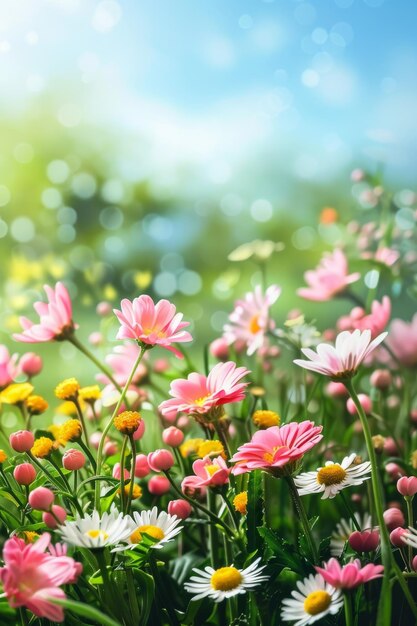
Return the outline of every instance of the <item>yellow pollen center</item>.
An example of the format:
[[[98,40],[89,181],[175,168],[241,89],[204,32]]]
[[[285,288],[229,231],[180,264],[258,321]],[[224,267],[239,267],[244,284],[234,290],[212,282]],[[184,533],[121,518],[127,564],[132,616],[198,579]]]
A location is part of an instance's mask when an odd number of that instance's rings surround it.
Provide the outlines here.
[[[142,536],[143,533],[159,541],[161,541],[165,536],[165,535],[162,529],[156,526],[150,525],[145,525],[138,527],[130,536],[130,542],[136,544],[141,542],[143,537]]]
[[[207,395],[202,397],[201,397],[195,400],[194,403],[195,404],[199,406],[202,406],[205,402],[210,396],[210,394]]]
[[[157,330],[154,328],[144,328],[143,330],[144,334],[148,336],[154,334],[156,335],[158,339],[161,339],[166,338],[167,334],[167,333],[161,330]]]
[[[270,464],[273,463],[276,451],[286,446],[276,446],[272,448],[271,452],[267,452],[263,454],[263,458],[266,462]]]
[[[218,465],[213,464],[209,464],[205,466],[205,468],[210,476],[213,476],[214,473],[220,469]]]
[[[105,531],[98,529],[93,529],[86,532],[87,533],[84,534],[93,539],[100,538],[104,539],[102,540],[107,540],[109,536]]]
[[[234,589],[238,587],[242,581],[242,575],[236,568],[232,567],[224,567],[215,571],[211,577],[210,583],[213,589],[221,591],[228,591]]]
[[[249,331],[253,334],[254,334],[258,333],[261,329],[261,327],[258,322],[259,318],[259,317],[257,314],[250,319],[249,326]]]
[[[304,610],[310,615],[316,616],[320,613],[325,611],[329,606],[331,602],[331,596],[325,591],[321,590],[317,590],[309,594],[306,598],[304,602]]]
[[[323,484],[327,486],[339,484],[344,480],[346,476],[346,472],[340,465],[336,464],[332,464],[324,467],[320,469],[317,475],[317,481],[319,484]]]

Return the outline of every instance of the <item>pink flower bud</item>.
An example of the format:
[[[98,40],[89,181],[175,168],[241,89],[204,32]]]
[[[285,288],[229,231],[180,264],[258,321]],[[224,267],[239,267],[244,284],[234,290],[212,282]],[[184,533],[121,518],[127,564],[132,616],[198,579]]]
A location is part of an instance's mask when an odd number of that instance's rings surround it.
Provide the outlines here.
[[[136,456],[135,463],[135,476],[138,478],[142,478],[146,476],[150,473],[150,468],[148,462],[147,456],[144,454],[139,454]]]
[[[29,496],[29,503],[32,508],[45,511],[49,510],[54,500],[54,493],[50,489],[43,487],[38,487],[32,491]]]
[[[326,393],[331,397],[345,397],[349,394],[344,384],[339,382],[332,381],[327,384],[326,389]]]
[[[65,509],[58,505],[53,505],[51,510],[53,514],[49,512],[44,512],[42,516],[43,522],[51,529],[56,529],[60,525],[64,523],[66,519],[67,515]]]
[[[352,182],[360,182],[364,180],[365,176],[364,170],[357,168],[352,171],[350,176]]]
[[[402,511],[396,508],[391,508],[386,510],[383,514],[384,520],[389,530],[391,531],[400,526],[403,526],[405,523],[405,519]]]
[[[417,423],[417,409],[412,409],[410,412],[410,419],[413,423]]]
[[[21,371],[29,377],[35,376],[41,372],[43,365],[42,358],[38,355],[32,352],[27,353],[23,354],[19,362],[19,366]]]
[[[412,566],[413,570],[417,572],[417,555],[413,558],[412,562]]]
[[[10,434],[9,439],[10,444],[13,449],[17,452],[29,452],[34,444],[34,437],[33,433],[27,430],[21,430],[14,433]]]
[[[390,540],[393,545],[400,548],[405,546],[404,542],[402,541],[402,537],[407,531],[406,529],[401,527],[396,527],[390,534]]]
[[[393,479],[397,479],[405,475],[405,471],[402,467],[395,463],[387,463],[385,467],[385,469],[388,475]]]
[[[153,371],[160,374],[166,372],[170,367],[169,359],[161,358],[154,361],[153,366]]]
[[[373,372],[370,378],[370,384],[374,387],[381,390],[385,390],[389,388],[392,383],[392,378],[391,373],[387,370],[378,369]]]
[[[192,512],[192,508],[191,504],[187,501],[183,499],[176,499],[178,500],[173,500],[168,503],[168,511],[170,515],[175,515],[181,519],[185,519],[189,517]]]
[[[325,329],[323,332],[323,339],[327,342],[334,342],[336,335],[336,331],[333,329]]]
[[[121,476],[121,467],[120,463],[116,463],[113,468],[112,475],[114,479],[120,480]],[[125,467],[124,472],[124,478],[125,480],[129,479],[129,472]]]
[[[394,456],[398,455],[398,451],[399,453],[398,447],[396,443],[392,437],[388,437],[385,439],[384,446],[384,451],[387,455]]]
[[[181,430],[183,430],[187,429],[190,425],[190,419],[185,415],[184,415],[178,418],[177,425]]]
[[[139,425],[135,432],[133,434],[133,438],[135,441],[140,440],[143,436],[145,432],[145,422],[142,418],[139,423]]]
[[[397,489],[401,495],[405,496],[412,497],[417,493],[417,477],[413,476],[409,477],[404,476],[398,480],[397,485]]]
[[[402,503],[399,501],[391,501],[387,502],[387,508],[396,508],[401,510],[402,508]]]
[[[98,449],[102,434],[101,432],[95,432],[90,435],[89,440],[90,444],[96,449]]]
[[[372,531],[354,531],[349,537],[348,541],[353,550],[357,552],[370,552],[375,550],[379,544],[379,532],[376,530]]]
[[[118,450],[117,442],[109,441],[107,442],[106,442],[103,448],[104,455],[107,456],[112,456],[116,454]]]
[[[183,442],[184,438],[184,433],[179,429],[174,426],[165,429],[162,434],[162,438],[164,443],[172,447],[178,447]]]
[[[16,466],[13,472],[13,475],[16,481],[21,485],[29,485],[35,480],[36,476],[36,471],[34,467],[29,463],[24,463]]]
[[[369,396],[365,394],[358,394],[358,398],[361,406],[365,413],[366,414],[370,414],[372,411],[372,402]],[[352,399],[350,397],[347,401],[347,408],[348,412],[352,415],[356,415],[357,411],[356,407]]]
[[[171,486],[169,481],[166,477],[161,475],[152,476],[148,483],[148,489],[151,494],[160,496],[168,492]]]
[[[103,337],[102,333],[101,333],[97,331],[93,332],[89,335],[88,340],[91,345],[95,347],[100,346],[103,342]]]
[[[113,309],[112,305],[108,302],[104,301],[98,303],[96,307],[96,311],[97,315],[104,317],[109,315],[111,314]]]
[[[83,452],[77,449],[73,449],[71,448],[66,451],[63,456],[62,460],[62,464],[64,468],[68,470],[75,471],[80,469],[84,466],[86,462],[86,458]]]
[[[222,337],[221,337],[214,340],[210,345],[209,349],[210,353],[213,357],[222,361],[226,361],[229,356],[229,346],[226,340]]]
[[[175,460],[171,451],[164,449],[159,449],[155,451],[148,454],[148,460],[149,466],[152,470],[156,472],[169,470],[175,463]]]

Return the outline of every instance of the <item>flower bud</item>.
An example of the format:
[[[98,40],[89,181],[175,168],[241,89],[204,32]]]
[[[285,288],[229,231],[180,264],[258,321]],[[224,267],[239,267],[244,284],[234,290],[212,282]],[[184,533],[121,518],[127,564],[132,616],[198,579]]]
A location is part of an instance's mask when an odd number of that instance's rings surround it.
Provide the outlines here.
[[[153,495],[161,496],[169,491],[171,486],[169,481],[166,477],[161,475],[152,476],[148,483],[148,488],[149,492]]]
[[[29,452],[33,446],[34,442],[34,437],[33,433],[27,430],[21,430],[13,433],[9,436],[9,441],[12,448],[17,452]]]
[[[390,534],[390,540],[392,544],[396,547],[397,547],[401,548],[405,546],[404,542],[402,541],[402,537],[407,531],[406,529],[401,527],[396,527]]]
[[[415,425],[417,422],[417,409],[412,409],[410,412],[410,419]]]
[[[135,476],[138,478],[142,478],[148,475],[151,472],[148,462],[147,456],[144,454],[138,454],[137,456],[136,454],[135,465]]]
[[[80,469],[84,466],[86,462],[86,458],[83,452],[79,450],[75,449],[68,449],[64,454],[62,460],[62,464],[64,468],[68,470],[75,471]]]
[[[378,454],[382,454],[384,452],[385,438],[380,435],[376,435],[372,437],[372,443],[376,453]]]
[[[385,467],[385,469],[388,475],[393,479],[397,479],[405,475],[405,471],[402,467],[395,463],[387,463]]]
[[[398,455],[398,451],[399,453],[398,447],[396,443],[392,437],[387,437],[385,440],[384,447],[384,451],[387,455],[394,456]]]
[[[213,357],[221,361],[226,361],[229,356],[229,346],[226,340],[222,337],[216,339],[211,343],[209,347],[210,353]]]
[[[182,499],[176,499],[178,500],[173,500],[168,503],[168,513],[171,515],[175,515],[181,519],[185,519],[189,517],[192,512],[192,508],[191,504],[187,501]]]
[[[415,556],[414,557],[412,561],[412,569],[417,572],[417,555]]]
[[[95,432],[90,435],[89,440],[90,444],[96,449],[98,449],[100,442],[102,434],[101,432]]]
[[[190,425],[190,419],[185,415],[184,415],[178,418],[177,425],[179,429],[183,430],[187,429]]]
[[[397,485],[397,489],[401,495],[405,496],[412,497],[417,493],[417,477],[413,476],[409,477],[403,476],[398,480]]]
[[[370,378],[370,385],[380,390],[387,390],[392,383],[392,377],[391,373],[387,370],[378,369],[373,372]]]
[[[401,510],[396,508],[390,508],[383,512],[383,515],[385,523],[390,531],[394,530],[396,528],[405,525],[405,519],[403,514]]]
[[[155,451],[148,454],[148,460],[149,466],[152,470],[156,472],[169,470],[175,463],[175,460],[172,453],[168,450],[164,449],[159,449]]]
[[[354,531],[349,537],[348,541],[353,550],[357,552],[370,552],[375,550],[379,544],[379,532],[376,530],[372,531]]]
[[[344,384],[339,382],[334,381],[330,381],[326,386],[326,393],[331,397],[345,397],[349,394]]]
[[[351,181],[356,183],[359,182],[363,181],[365,178],[365,173],[362,169],[356,168],[351,173],[350,178],[351,176]]]
[[[145,432],[145,423],[143,419],[141,419],[141,420],[138,427],[133,434],[133,438],[135,441],[140,440],[143,436]]]
[[[38,487],[32,491],[29,496],[29,502],[30,506],[34,509],[40,510],[47,511],[49,510],[54,500],[54,493],[50,489],[43,487]]]
[[[93,332],[89,335],[88,340],[91,345],[95,347],[100,346],[103,342],[103,337],[102,333],[101,333],[97,331]]]
[[[105,317],[111,314],[113,309],[112,305],[108,302],[104,301],[98,303],[96,307],[96,314],[102,317]]]
[[[19,366],[22,372],[29,377],[35,376],[41,372],[43,365],[42,358],[38,355],[32,352],[29,352],[22,355],[19,362]]]
[[[109,441],[107,442],[106,442],[103,448],[104,455],[107,456],[112,456],[116,454],[118,450],[117,442]]]
[[[29,463],[23,463],[16,466],[13,472],[13,475],[16,481],[21,485],[29,486],[36,478],[36,471],[34,467]]]
[[[358,394],[358,398],[361,406],[365,413],[366,414],[370,414],[372,411],[372,402],[369,396],[365,394]],[[350,397],[347,401],[347,408],[348,412],[352,415],[356,415],[357,411],[356,407],[352,399]]]
[[[114,479],[120,480],[121,476],[121,467],[120,463],[116,463],[113,468],[112,475]],[[129,479],[130,474],[129,473],[129,472],[125,467],[124,472],[124,478],[125,480]]]
[[[162,438],[164,443],[172,447],[178,447],[183,442],[184,438],[184,433],[179,429],[174,426],[172,426],[165,429],[162,434]]]
[[[58,505],[53,505],[51,511],[54,513],[48,512],[44,512],[42,516],[43,522],[51,529],[56,529],[60,525],[64,523],[66,519],[67,515],[65,509]]]
[[[160,359],[156,359],[154,363],[153,364],[153,371],[160,374],[166,372],[170,367],[169,359],[161,358]]]

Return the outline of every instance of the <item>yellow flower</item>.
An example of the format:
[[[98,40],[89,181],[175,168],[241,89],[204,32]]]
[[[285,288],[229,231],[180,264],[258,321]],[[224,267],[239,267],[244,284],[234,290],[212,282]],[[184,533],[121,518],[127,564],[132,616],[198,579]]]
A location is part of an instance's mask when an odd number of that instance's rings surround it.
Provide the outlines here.
[[[4,450],[0,449],[0,464],[3,464],[7,459],[8,458],[6,452],[5,454]]]
[[[23,538],[27,544],[34,543],[36,540],[40,535],[37,533],[33,531],[24,531],[22,532]]]
[[[59,405],[57,409],[57,413],[69,416],[74,416],[78,415],[76,405],[71,401],[65,401]],[[78,403],[81,410],[84,411],[87,406],[82,398],[78,398]]]
[[[381,435],[376,435],[372,437],[372,443],[375,450],[377,454],[382,454],[384,450],[384,446],[386,439]]]
[[[60,438],[61,429],[61,425],[55,424],[51,424],[47,429],[53,436],[55,440],[56,441],[62,445],[65,443],[61,443]]]
[[[143,492],[141,487],[135,483],[134,482],[132,496],[132,500],[138,499],[141,497]],[[129,496],[130,488],[130,482],[124,485],[124,493],[127,498]],[[120,494],[120,489],[119,487],[118,493]]]
[[[205,440],[201,438],[196,438],[192,439],[189,439],[180,445],[179,449],[182,457],[185,458],[189,457],[189,456],[197,453],[199,447]]]
[[[36,439],[32,448],[31,449],[31,453],[37,458],[45,458],[50,455],[54,447],[54,442],[47,437],[41,437]]]
[[[234,497],[233,502],[234,507],[236,511],[244,515],[247,513],[247,506],[248,498],[247,491],[244,491],[239,493]]]
[[[225,453],[223,444],[217,440],[206,440],[199,445],[197,450],[197,454],[199,458],[203,458],[207,456],[212,457],[222,456],[225,460],[227,458]]]
[[[66,379],[57,385],[55,389],[55,393],[56,397],[62,400],[72,400],[77,398],[80,385],[78,381],[73,377],[72,378]]]
[[[0,395],[0,400],[5,403],[14,405],[22,403],[29,397],[32,392],[34,388],[30,383],[13,383],[3,390]]]
[[[411,464],[414,469],[417,469],[417,450],[413,452],[412,452],[410,460]]]
[[[266,393],[264,388],[259,386],[251,386],[249,390],[252,395],[256,397],[260,397],[265,395],[265,393]]]
[[[115,428],[125,435],[131,435],[136,431],[139,426],[141,420],[141,416],[138,412],[134,411],[124,411],[115,417],[113,421]]]
[[[98,385],[93,385],[91,386],[87,386],[79,389],[79,398],[87,402],[93,403],[101,397],[101,391]]]
[[[253,413],[252,418],[254,424],[260,428],[268,428],[274,426],[279,426],[281,420],[280,416],[276,412],[268,410],[258,410]]]
[[[60,442],[64,445],[71,441],[75,441],[81,438],[82,430],[82,426],[81,422],[77,419],[70,419],[63,423],[60,427],[58,438]]]
[[[30,395],[26,401],[26,406],[30,415],[39,415],[45,412],[48,408],[48,403],[42,396],[36,395]]]

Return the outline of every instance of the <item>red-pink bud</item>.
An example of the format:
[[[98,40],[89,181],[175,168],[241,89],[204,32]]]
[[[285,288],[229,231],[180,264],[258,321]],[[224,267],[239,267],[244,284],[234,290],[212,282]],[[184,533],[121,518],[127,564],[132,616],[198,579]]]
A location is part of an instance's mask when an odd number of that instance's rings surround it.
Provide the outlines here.
[[[213,357],[222,361],[226,361],[229,356],[229,346],[226,340],[222,337],[216,339],[211,343],[209,348],[210,352]]]
[[[183,430],[187,429],[190,425],[190,420],[186,415],[182,415],[184,416],[179,417],[177,423],[178,429],[179,427],[182,431]]]
[[[372,531],[355,531],[350,535],[348,540],[350,545],[352,549],[358,552],[370,552],[375,550],[379,544],[379,532],[376,530]]]
[[[53,505],[51,511],[54,513],[48,512],[44,512],[42,516],[43,522],[51,529],[56,529],[60,525],[64,523],[66,519],[67,515],[65,509],[58,505]]]
[[[97,331],[94,331],[89,335],[88,340],[91,345],[96,347],[101,345],[103,342],[103,334]]]
[[[402,537],[407,531],[406,529],[401,527],[396,527],[390,534],[390,539],[391,543],[396,547],[400,547],[398,548],[404,547],[404,542],[402,541]]]
[[[326,386],[326,394],[332,397],[345,397],[349,394],[344,384],[339,382],[334,381],[330,381]]]
[[[106,442],[103,448],[104,455],[107,456],[112,456],[116,454],[118,450],[117,442],[109,441],[107,442]]]
[[[385,469],[388,475],[393,479],[397,479],[405,475],[405,470],[400,466],[396,463],[387,463],[385,467]]]
[[[101,432],[95,432],[90,435],[89,440],[90,444],[96,449],[98,449],[100,442],[102,434]]]
[[[410,412],[410,419],[413,423],[417,423],[417,409],[412,409]]]
[[[13,475],[16,481],[21,485],[30,485],[35,479],[37,474],[35,468],[29,463],[24,463],[16,466],[13,472]]]
[[[162,438],[164,443],[173,447],[178,447],[183,442],[184,438],[184,433],[179,429],[174,426],[172,426],[165,429],[162,433]]]
[[[168,503],[168,511],[170,515],[175,515],[181,519],[185,519],[189,517],[192,512],[192,508],[191,504],[187,501],[183,499],[176,499],[178,500],[173,500]]]
[[[133,438],[135,441],[140,440],[143,436],[145,432],[145,422],[142,418],[139,423],[139,425],[135,432],[133,434]]]
[[[372,411],[372,402],[369,396],[365,394],[358,394],[358,398],[361,406],[365,413],[366,414],[370,414]],[[357,411],[356,407],[352,399],[350,397],[347,401],[347,408],[348,412],[352,415],[356,415]]]
[[[156,472],[169,470],[175,463],[175,460],[173,456],[172,452],[166,449],[159,449],[155,451],[148,454],[148,460],[149,466],[152,470]]]
[[[403,526],[405,523],[405,519],[403,514],[401,510],[396,508],[391,508],[386,510],[383,514],[384,520],[389,530],[391,531],[400,526]]]
[[[29,503],[32,508],[45,511],[49,510],[54,500],[54,493],[50,489],[43,487],[38,487],[32,491],[29,496]]]
[[[154,363],[153,364],[153,371],[160,374],[166,372],[170,367],[169,359],[161,358],[160,359],[156,359]]]
[[[96,313],[100,316],[104,317],[110,315],[112,312],[113,308],[111,304],[111,303],[104,301],[97,303],[96,309]]]
[[[413,476],[409,477],[404,476],[398,480],[397,485],[397,489],[401,495],[405,496],[412,497],[417,493],[417,477]]]
[[[387,437],[386,439],[385,437],[384,447],[384,451],[387,455],[394,456],[398,455],[398,447],[396,443],[392,437]]]
[[[42,358],[38,355],[32,352],[29,352],[22,355],[19,362],[19,366],[22,372],[29,377],[35,376],[41,372],[43,365]]]
[[[62,464],[64,468],[68,470],[75,471],[80,469],[84,466],[86,462],[86,458],[83,452],[77,449],[73,449],[71,448],[66,451],[63,456],[62,460]]]
[[[10,444],[13,449],[17,452],[29,452],[34,444],[34,437],[33,433],[27,430],[21,430],[14,433],[10,434],[9,439]]]
[[[411,564],[413,569],[413,570],[417,572],[417,554],[413,559]]]
[[[120,463],[116,463],[113,468],[112,475],[114,479],[120,480],[121,476],[121,467]],[[129,479],[129,472],[125,467],[124,469],[124,478],[125,480]]]
[[[171,486],[169,481],[166,477],[161,475],[152,476],[148,483],[148,489],[151,494],[160,496],[168,492]]]
[[[148,462],[147,456],[144,454],[138,454],[137,456],[136,454],[135,465],[135,476],[138,478],[142,478],[148,475],[151,472]]]
[[[391,373],[387,370],[378,369],[373,372],[370,378],[370,384],[374,387],[381,390],[385,390],[389,388],[392,383],[392,377]]]

